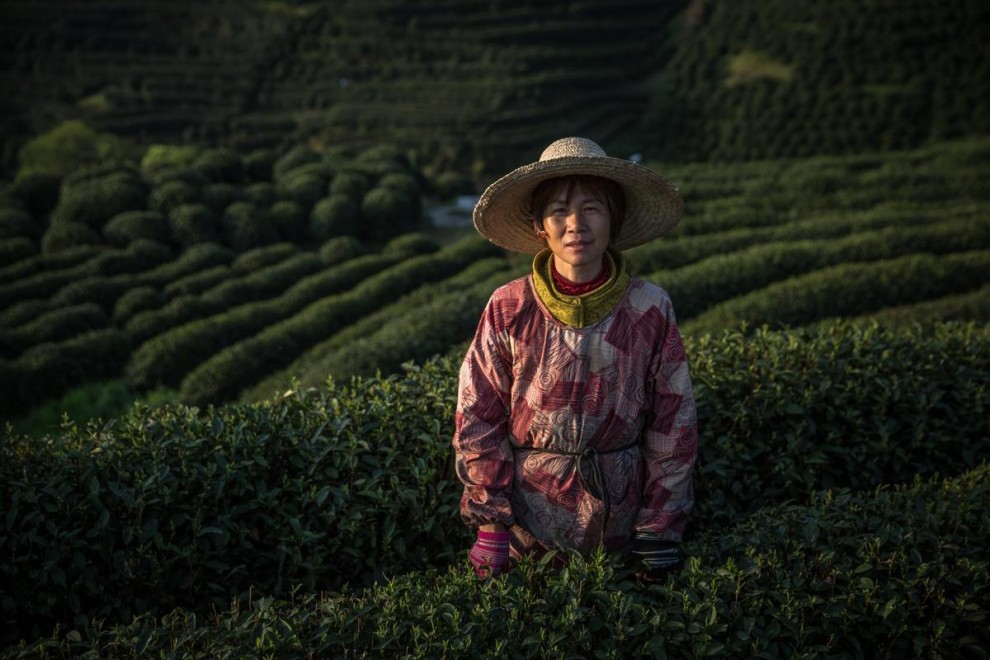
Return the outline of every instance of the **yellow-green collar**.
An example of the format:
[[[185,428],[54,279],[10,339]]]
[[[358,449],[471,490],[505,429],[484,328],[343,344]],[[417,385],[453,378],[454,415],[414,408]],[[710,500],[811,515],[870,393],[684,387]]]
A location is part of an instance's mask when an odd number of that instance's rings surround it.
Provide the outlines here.
[[[545,249],[535,256],[533,263],[533,283],[536,294],[554,317],[565,324],[576,327],[584,327],[592,324],[608,315],[621,300],[628,286],[630,279],[624,258],[620,252],[608,249],[603,257],[609,261],[611,275],[603,285],[588,293],[576,296],[569,296],[560,292],[554,284],[551,272],[552,264],[552,251]]]

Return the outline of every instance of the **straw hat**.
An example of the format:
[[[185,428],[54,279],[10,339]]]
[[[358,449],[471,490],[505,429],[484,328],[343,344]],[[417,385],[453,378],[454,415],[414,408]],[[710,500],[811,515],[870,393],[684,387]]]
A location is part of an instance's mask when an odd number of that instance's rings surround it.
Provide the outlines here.
[[[481,196],[473,212],[475,228],[490,241],[506,249],[534,254],[543,249],[544,245],[534,233],[530,202],[533,191],[541,181],[556,177],[580,174],[609,178],[621,185],[626,195],[626,213],[619,236],[613,239],[614,246],[621,251],[642,244],[668,232],[676,226],[683,212],[683,200],[677,187],[667,179],[650,169],[630,161],[607,156],[602,148],[589,138],[569,137],[555,141],[544,150],[539,161],[516,169],[492,183]]]

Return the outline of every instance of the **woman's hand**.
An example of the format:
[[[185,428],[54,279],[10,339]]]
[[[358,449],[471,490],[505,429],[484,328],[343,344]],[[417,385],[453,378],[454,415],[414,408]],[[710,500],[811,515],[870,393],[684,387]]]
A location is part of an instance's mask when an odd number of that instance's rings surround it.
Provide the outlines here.
[[[509,569],[509,540],[510,536],[504,529],[504,525],[498,524],[482,526],[478,532],[478,537],[469,554],[469,559],[478,577],[483,578],[497,576]],[[493,531],[486,531],[487,528]],[[496,529],[501,526],[501,530]]]

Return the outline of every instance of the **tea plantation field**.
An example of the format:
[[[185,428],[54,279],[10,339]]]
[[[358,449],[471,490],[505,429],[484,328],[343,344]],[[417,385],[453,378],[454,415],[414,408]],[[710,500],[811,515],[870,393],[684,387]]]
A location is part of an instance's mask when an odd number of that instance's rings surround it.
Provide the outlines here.
[[[0,445],[0,545],[6,558],[0,578],[4,658],[79,655],[343,655],[536,656],[578,654],[672,656],[720,654],[978,657],[986,650],[987,535],[990,351],[990,221],[985,214],[990,140],[974,138],[908,151],[720,165],[654,165],[682,184],[689,210],[675,236],[628,251],[636,272],[670,290],[685,335],[698,395],[703,437],[689,564],[665,584],[643,585],[621,557],[572,558],[568,568],[526,562],[495,584],[477,584],[464,559],[470,540],[456,513],[459,493],[449,450],[458,359],[491,290],[529,267],[475,237],[443,246],[423,232],[370,239],[373,214],[358,210],[358,232],[320,239],[315,186],[297,244],[276,233],[256,246],[237,243],[237,222],[218,220],[212,238],[182,246],[175,208],[208,205],[220,185],[230,200],[219,218],[251,205],[266,220],[284,203],[304,204],[279,182],[299,167],[319,179],[321,192],[364,173],[363,201],[389,176],[418,179],[394,154],[349,155],[335,174],[325,153],[275,162],[271,181],[248,182],[243,160],[209,151],[159,170],[184,176],[157,180],[149,166],[66,177],[46,234],[5,239],[25,248],[2,272],[5,415],[18,413],[79,385],[106,379],[133,394],[171,387],[179,403],[130,406],[109,422],[65,423],[42,440],[7,430]],[[92,220],[94,206],[73,202],[72,186],[94,181],[142,188],[128,209],[160,233],[117,237],[118,216]],[[73,221],[90,231],[82,244],[53,250],[49,233]],[[222,155],[235,183],[211,183],[201,161]],[[14,193],[4,226],[22,227],[31,207]],[[177,180],[187,198],[171,208],[163,201]],[[267,205],[246,201],[265,190]],[[85,221],[56,219],[71,210]]]

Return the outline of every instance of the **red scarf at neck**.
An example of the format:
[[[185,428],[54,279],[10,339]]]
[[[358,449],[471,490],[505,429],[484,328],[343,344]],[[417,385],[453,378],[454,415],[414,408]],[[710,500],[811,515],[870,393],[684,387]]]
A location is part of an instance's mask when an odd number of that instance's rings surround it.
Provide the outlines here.
[[[575,283],[563,277],[558,271],[553,261],[551,267],[551,272],[555,286],[560,293],[570,296],[578,296],[593,291],[607,282],[611,274],[609,266],[608,259],[603,259],[603,265],[601,271],[597,277],[590,281],[582,283]]]

